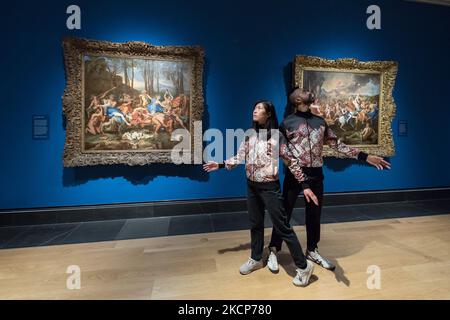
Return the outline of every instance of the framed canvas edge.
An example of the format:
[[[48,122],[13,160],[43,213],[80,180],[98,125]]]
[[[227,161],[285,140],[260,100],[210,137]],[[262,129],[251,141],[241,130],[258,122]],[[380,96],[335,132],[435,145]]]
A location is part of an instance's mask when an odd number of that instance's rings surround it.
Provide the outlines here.
[[[380,97],[379,120],[379,139],[377,145],[351,145],[369,154],[385,157],[390,157],[395,156],[395,147],[393,139],[392,122],[396,113],[396,105],[393,96],[393,91],[399,64],[395,61],[362,61],[352,58],[345,58],[333,60],[313,56],[297,55],[294,57],[293,70],[294,74],[293,79],[293,85],[303,88],[303,70],[332,71],[371,73],[380,73]],[[331,157],[344,158],[344,155],[325,145],[323,151],[323,157]]]
[[[154,58],[180,57],[189,58],[192,62],[192,70],[190,106],[191,116],[190,122],[191,142],[191,161],[198,159],[203,151],[202,136],[202,130],[201,126],[204,112],[203,76],[204,62],[204,49],[200,46],[156,46],[143,42],[133,42],[117,43],[108,41],[92,40],[82,38],[66,37],[62,40],[66,85],[62,99],[62,105],[63,115],[66,120],[66,134],[63,158],[63,167],[70,167],[120,164],[131,165],[144,165],[154,163],[173,163],[171,156],[171,150],[163,150],[144,152],[113,151],[109,152],[82,152],[82,143],[83,137],[82,132],[83,90],[82,86],[83,54],[87,52],[99,52],[103,54],[120,56],[124,54],[145,58],[150,56]],[[200,130],[194,130],[194,122],[199,122]]]

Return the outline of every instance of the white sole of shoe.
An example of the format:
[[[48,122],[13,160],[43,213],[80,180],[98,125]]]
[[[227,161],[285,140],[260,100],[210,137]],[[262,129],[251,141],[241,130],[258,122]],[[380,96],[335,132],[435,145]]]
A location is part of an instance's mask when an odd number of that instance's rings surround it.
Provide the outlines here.
[[[242,275],[247,275],[253,272],[263,268],[264,267],[259,267],[256,269],[254,269],[246,273],[241,272],[241,270],[239,270],[239,273]]]
[[[309,256],[306,257],[306,258],[311,261],[318,265],[327,270],[333,271],[335,270],[335,266],[331,267],[333,268],[328,268],[324,267],[321,263]]]
[[[277,274],[279,273],[279,269],[273,269],[269,267],[268,268],[272,273]]]

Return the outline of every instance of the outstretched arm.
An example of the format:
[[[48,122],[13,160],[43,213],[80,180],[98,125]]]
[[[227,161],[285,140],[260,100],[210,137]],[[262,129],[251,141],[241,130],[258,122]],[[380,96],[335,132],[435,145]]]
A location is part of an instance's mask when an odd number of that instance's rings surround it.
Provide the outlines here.
[[[356,148],[351,147],[347,145],[340,141],[337,136],[325,121],[325,130],[324,139],[326,144],[336,151],[342,154],[348,158],[352,158],[365,161],[368,155]]]
[[[390,169],[390,164],[381,157],[372,155],[368,155],[368,154],[356,148],[351,147],[345,144],[338,139],[336,135],[326,123],[325,135],[324,139],[327,144],[336,151],[344,155],[349,158],[352,158],[367,162],[372,165],[376,167],[377,169],[382,170],[385,168]]]
[[[224,161],[224,163],[220,164],[214,161],[210,161],[203,165],[203,169],[207,172],[211,172],[225,167],[227,170],[231,170],[244,161],[246,154],[248,150],[248,141],[243,141],[240,145],[238,149],[238,151],[236,155]]]
[[[248,152],[248,148],[249,144],[248,140],[244,140],[240,145],[239,147],[236,155],[224,161],[224,164],[221,164],[220,167],[224,167],[228,170],[234,169],[235,167],[243,162],[244,162],[246,155]]]

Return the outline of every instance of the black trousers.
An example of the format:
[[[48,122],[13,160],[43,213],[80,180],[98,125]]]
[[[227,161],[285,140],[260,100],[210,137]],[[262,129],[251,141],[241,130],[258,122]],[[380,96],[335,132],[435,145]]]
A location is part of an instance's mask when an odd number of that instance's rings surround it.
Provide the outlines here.
[[[261,260],[262,258],[264,243],[264,217],[265,209],[267,209],[273,224],[273,228],[277,233],[281,240],[286,242],[295,264],[300,268],[304,269],[306,266],[306,258],[303,252],[298,239],[294,231],[290,225],[283,206],[283,198],[281,193],[279,181],[262,183],[247,180],[247,202],[249,215],[251,226],[251,258],[255,260]]]
[[[320,240],[320,223],[323,199],[323,182],[324,178],[322,168],[309,168],[305,167],[301,168],[308,177],[308,182],[311,189],[318,199],[319,202],[319,206],[315,205],[312,201],[308,203],[305,197],[305,221],[307,237],[307,249],[310,251],[315,251]],[[303,190],[300,184],[289,170],[286,170],[285,178],[283,184],[283,190],[284,206],[288,221],[290,221],[295,204],[299,194]],[[281,250],[282,243],[283,239],[275,228],[273,228],[271,241],[269,246]]]

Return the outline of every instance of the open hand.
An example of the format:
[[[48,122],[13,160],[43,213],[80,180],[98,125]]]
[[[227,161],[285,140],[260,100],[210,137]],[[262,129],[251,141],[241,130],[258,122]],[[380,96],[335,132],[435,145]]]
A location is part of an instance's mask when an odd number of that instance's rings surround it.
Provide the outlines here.
[[[382,157],[371,155],[369,155],[366,161],[370,164],[374,166],[379,170],[383,170],[384,168],[391,169],[391,166],[389,162],[385,161]]]
[[[219,169],[219,164],[217,162],[211,161],[209,161],[203,165],[203,167],[204,171],[208,172],[208,173]]]
[[[308,189],[304,189],[303,193],[308,203],[311,201],[313,201],[318,207],[319,203],[318,200],[316,196],[310,188],[306,188]]]

